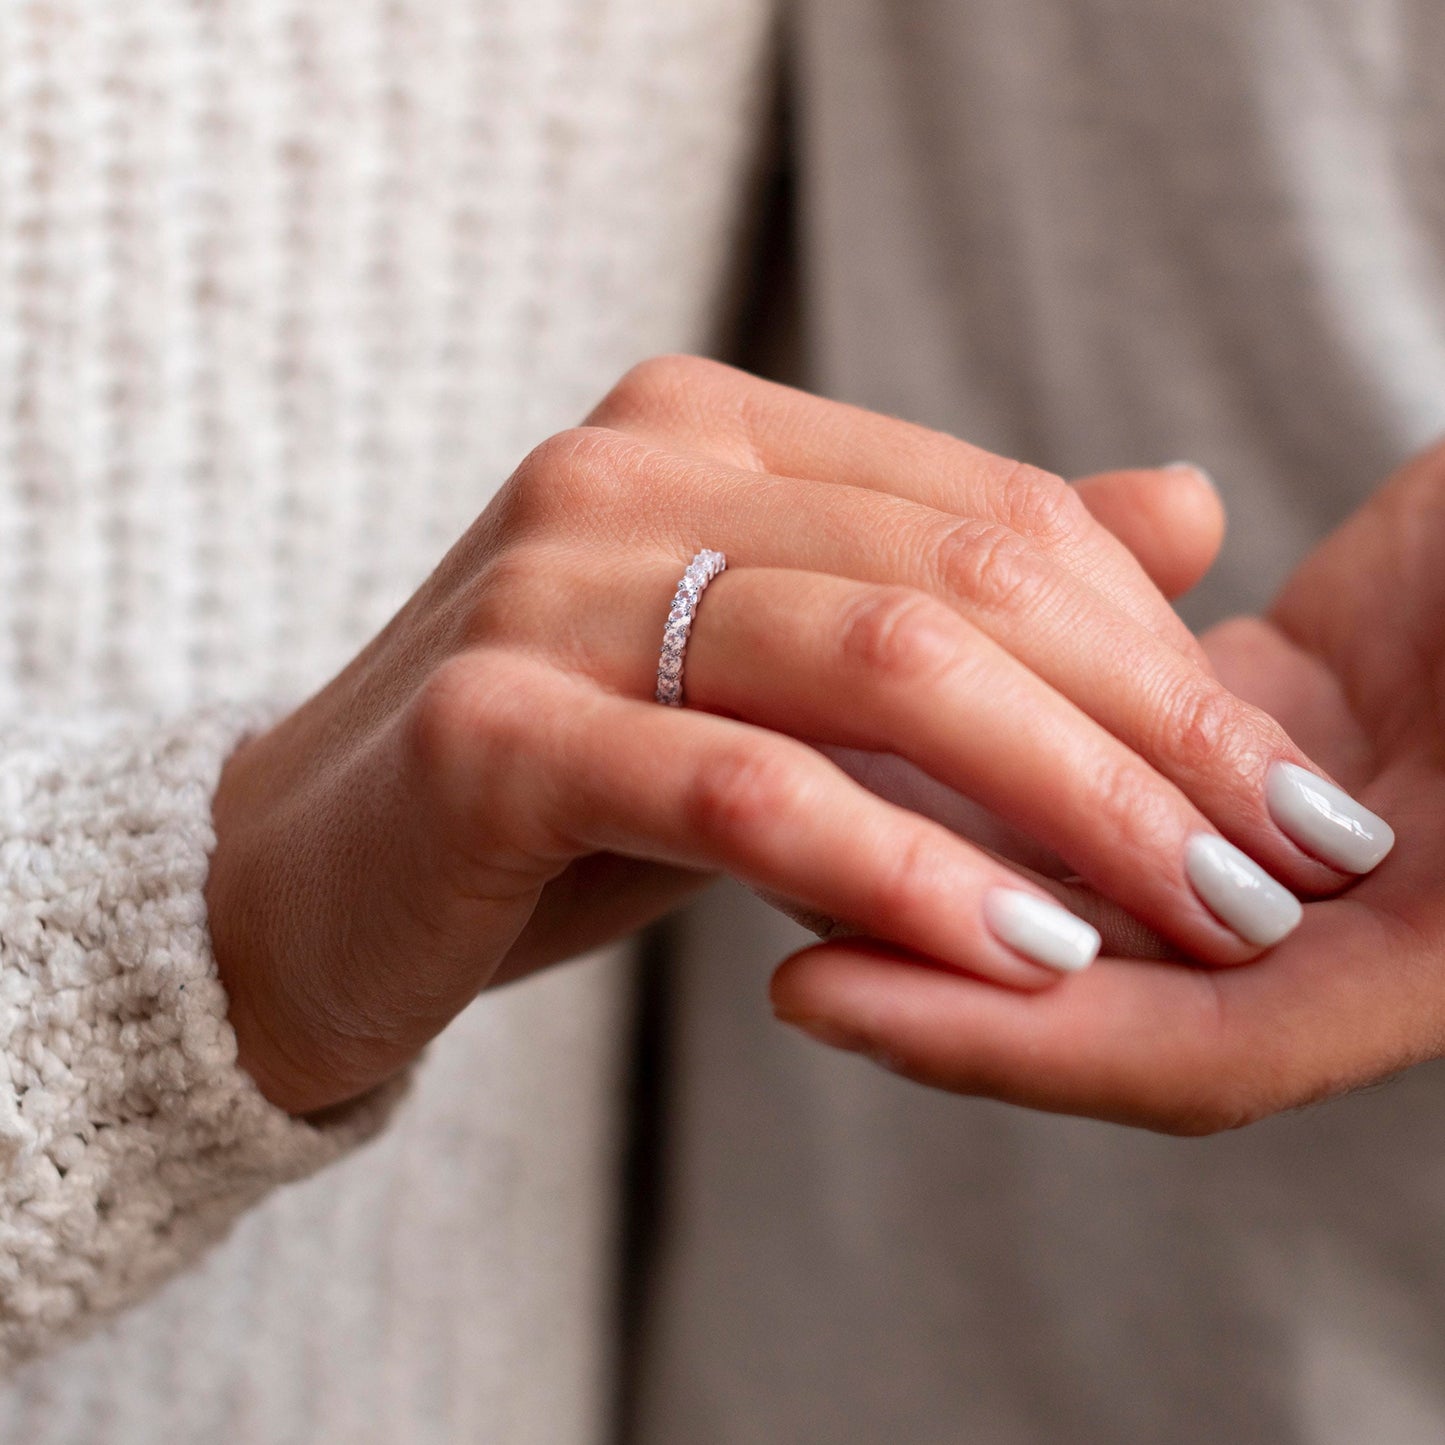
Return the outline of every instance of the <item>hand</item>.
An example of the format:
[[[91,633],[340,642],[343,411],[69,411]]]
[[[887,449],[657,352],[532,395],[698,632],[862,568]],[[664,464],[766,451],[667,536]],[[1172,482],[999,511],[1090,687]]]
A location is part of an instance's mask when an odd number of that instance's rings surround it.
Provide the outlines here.
[[[1415,1063],[1445,1054],[1445,447],[1410,464],[1306,562],[1265,618],[1227,623],[1203,639],[1223,681],[1277,717],[1337,777],[1395,824],[1399,841],[1387,864],[1339,898],[1308,904],[1302,928],[1250,968],[1220,972],[1113,959],[1048,994],[1023,996],[912,963],[882,944],[827,944],[786,960],[772,981],[774,1009],[836,1044],[872,1054],[908,1077],[944,1089],[1182,1133],[1215,1132],[1376,1081]]]
[[[1060,935],[1079,963],[1081,924],[1048,908],[1048,892],[942,826],[867,792],[810,744],[893,749],[993,810],[1181,948],[1217,964],[1241,963],[1259,950],[1201,903],[1185,866],[1190,839],[1226,835],[1292,888],[1317,895],[1339,889],[1345,876],[1299,850],[1270,818],[1263,773],[1274,758],[1310,764],[1270,718],[1228,694],[1139,564],[1063,482],[933,433],[768,384],[712,363],[672,357],[630,372],[588,421],[538,447],[385,630],[323,691],[228,761],[214,805],[218,841],[207,889],[210,928],[243,1063],[274,1103],[307,1113],[360,1093],[402,1067],[479,991],[623,934],[665,911],[720,870],[896,943],[1023,989],[1053,981]],[[702,543],[727,552],[733,565],[708,588],[688,646],[685,709],[652,700],[664,612],[686,560]],[[1101,512],[1144,487],[1208,513],[1197,479],[1121,477],[1092,490]],[[1154,545],[1157,569],[1189,568]],[[1040,942],[1037,911],[1056,921]]]

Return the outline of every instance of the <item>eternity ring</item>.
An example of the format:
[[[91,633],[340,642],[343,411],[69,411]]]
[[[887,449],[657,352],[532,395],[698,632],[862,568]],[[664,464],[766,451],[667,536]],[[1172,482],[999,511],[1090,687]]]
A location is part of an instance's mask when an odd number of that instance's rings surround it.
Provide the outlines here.
[[[682,680],[683,659],[695,612],[702,592],[711,580],[726,568],[726,557],[720,552],[704,549],[694,556],[678,584],[666,624],[658,669],[656,700],[667,705],[680,706],[682,701]]]

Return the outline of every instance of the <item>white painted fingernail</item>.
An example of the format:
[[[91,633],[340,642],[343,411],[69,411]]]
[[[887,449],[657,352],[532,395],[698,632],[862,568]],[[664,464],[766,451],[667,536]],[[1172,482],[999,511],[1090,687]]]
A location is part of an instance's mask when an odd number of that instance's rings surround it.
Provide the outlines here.
[[[1267,776],[1266,794],[1269,810],[1277,825],[1307,852],[1348,873],[1363,874],[1373,870],[1392,849],[1396,836],[1388,824],[1337,787],[1298,765],[1280,761],[1272,765]]]
[[[1078,972],[1089,966],[1097,956],[1101,945],[1100,935],[1094,928],[1063,907],[1021,890],[995,888],[986,893],[983,909],[985,920],[993,933],[1005,944],[1033,961],[1060,972]]]
[[[1262,947],[1277,943],[1297,927],[1304,913],[1298,899],[1237,848],[1218,835],[1196,834],[1189,841],[1186,851],[1186,872],[1194,890],[1218,919],[1249,943]]]

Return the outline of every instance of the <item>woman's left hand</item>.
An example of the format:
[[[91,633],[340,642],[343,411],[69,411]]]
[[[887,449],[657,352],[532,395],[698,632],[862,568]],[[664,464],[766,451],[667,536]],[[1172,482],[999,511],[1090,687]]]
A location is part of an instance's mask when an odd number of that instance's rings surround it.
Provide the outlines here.
[[[1306,905],[1305,923],[1290,938],[1252,966],[1224,971],[1129,959],[1105,960],[1053,990],[1031,995],[997,988],[868,940],[833,940],[793,954],[774,975],[772,997],[776,1014],[833,1044],[864,1053],[911,1079],[947,1090],[1185,1134],[1213,1133],[1358,1087],[1445,1053],[1445,450],[1443,446],[1410,464],[1304,564],[1265,618],[1229,622],[1202,639],[1225,685],[1271,714],[1357,797],[1393,820],[1399,839],[1390,859],[1342,896]]]

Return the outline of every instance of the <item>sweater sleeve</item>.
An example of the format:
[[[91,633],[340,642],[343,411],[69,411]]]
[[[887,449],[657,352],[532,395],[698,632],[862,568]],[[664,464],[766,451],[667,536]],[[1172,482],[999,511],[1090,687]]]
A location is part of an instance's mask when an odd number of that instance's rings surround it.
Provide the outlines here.
[[[0,1370],[44,1350],[138,1300],[222,1237],[240,1214],[278,1184],[310,1174],[380,1131],[409,1084],[409,1072],[312,1124],[271,1105],[240,1066],[209,939],[202,892],[214,839],[210,806],[222,764],[236,743],[269,720],[267,708],[224,704],[163,723],[130,717],[76,726],[47,721],[0,726]]]

